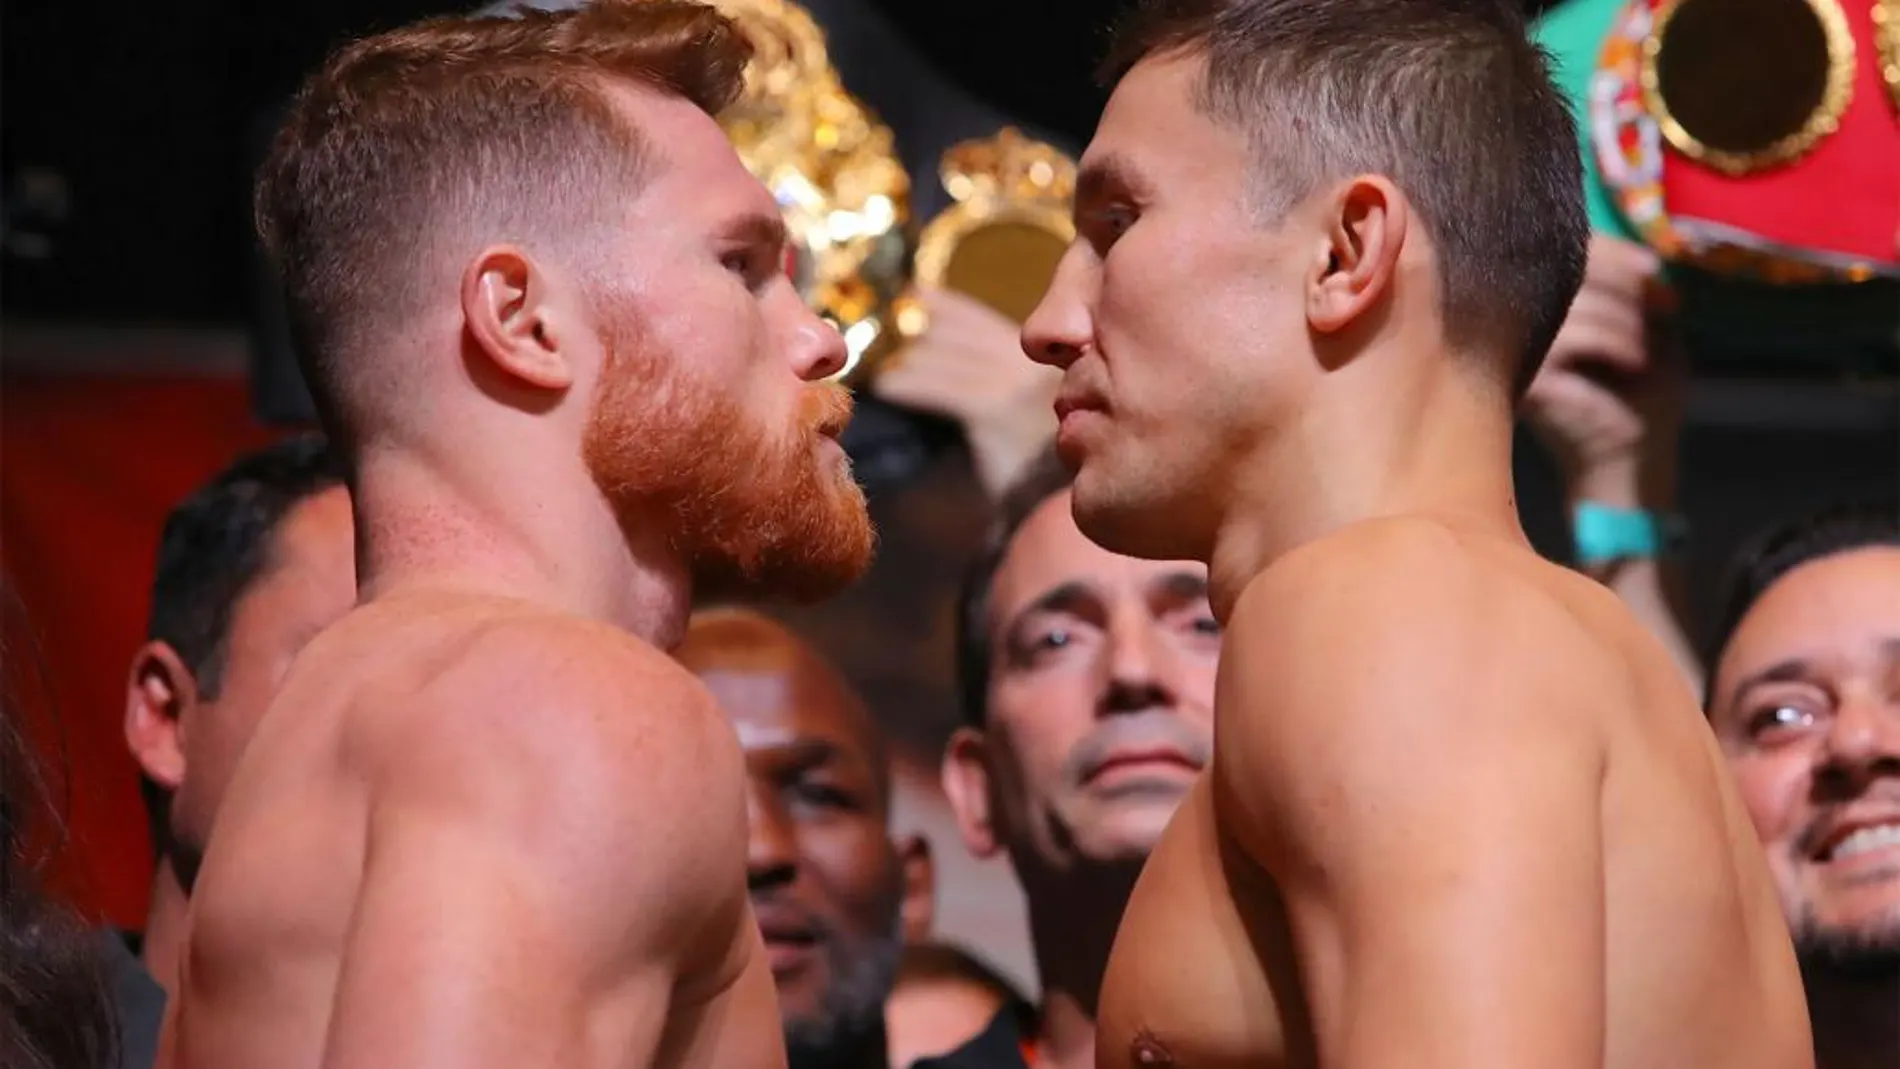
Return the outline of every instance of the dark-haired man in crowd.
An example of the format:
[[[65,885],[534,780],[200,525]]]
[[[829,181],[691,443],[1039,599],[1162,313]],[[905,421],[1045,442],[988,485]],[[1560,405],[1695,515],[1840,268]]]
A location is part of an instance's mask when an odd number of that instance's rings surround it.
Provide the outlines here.
[[[745,755],[748,798],[747,883],[775,983],[791,1069],[889,1069],[884,1013],[903,946],[929,930],[934,890],[928,845],[919,837],[893,838],[890,828],[891,765],[884,737],[860,698],[828,662],[782,624],[754,611],[726,607],[695,614],[675,656],[704,683],[733,726]]]
[[[1179,0],[1146,5],[1109,64],[1116,87],[1080,169],[1075,209],[1079,235],[1023,335],[1032,358],[1064,369],[1058,447],[1075,468],[1074,515],[1090,538],[1131,555],[1208,561],[1214,610],[1227,626],[1214,761],[1181,806],[1132,893],[1101,991],[1097,1059],[1104,1066],[1296,1061],[1327,1065],[1804,1066],[1812,1059],[1794,955],[1748,823],[1676,664],[1604,590],[1535,556],[1518,526],[1510,468],[1514,407],[1564,318],[1585,271],[1586,232],[1576,132],[1516,11],[1506,5],[1382,0]]]
[[[1715,634],[1707,710],[1766,853],[1800,957],[1819,1069],[1885,1069],[1900,1055],[1900,505],[1834,509],[1773,531],[1742,557],[1732,573]]]
[[[352,513],[340,463],[319,436],[293,437],[240,458],[172,510],[163,527],[152,589],[147,641],[134,656],[128,679],[124,731],[128,747],[140,767],[158,864],[139,950],[146,976],[122,970],[119,993],[126,1065],[152,1064],[165,995],[175,982],[193,881],[234,764],[297,652],[315,634],[342,616],[355,600]]]
[[[1068,473],[1051,452],[1033,461],[1000,503],[998,523],[964,585],[957,620],[958,681],[967,724],[954,735],[944,760],[942,781],[967,846],[978,856],[1007,856],[1023,888],[1042,995],[1033,1030],[1012,1007],[997,1013],[984,1033],[944,1057],[918,1064],[946,1069],[1036,1065],[1057,1069],[1093,1067],[1097,996],[1117,925],[1141,865],[1211,753],[1213,684],[1222,640],[1206,598],[1206,568],[1198,563],[1147,561],[1110,553],[1083,537],[1072,519]]]

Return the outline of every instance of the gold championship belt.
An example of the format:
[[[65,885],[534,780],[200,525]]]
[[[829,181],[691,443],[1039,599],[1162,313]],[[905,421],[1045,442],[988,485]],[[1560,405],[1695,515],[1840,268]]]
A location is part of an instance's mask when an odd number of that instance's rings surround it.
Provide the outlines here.
[[[913,269],[907,237],[910,180],[895,152],[893,134],[868,108],[846,92],[827,54],[823,32],[802,7],[787,0],[716,0],[716,6],[735,21],[755,46],[742,97],[720,117],[746,166],[769,188],[782,210],[792,242],[790,273],[801,296],[845,336],[849,358],[839,378],[854,386],[866,381],[928,324],[911,284],[960,290],[1020,323],[1040,299],[1074,233],[1070,213],[1076,165],[1058,150],[1007,127],[992,138],[961,142],[943,155],[939,176],[955,203],[923,228]]]
[[[1071,212],[1076,172],[1075,162],[1055,147],[1023,136],[1008,126],[993,137],[962,142],[943,154],[939,176],[955,203],[932,220],[920,234],[913,273],[918,285],[957,290],[982,302],[1021,324],[1046,292],[1059,261],[1075,235]]]

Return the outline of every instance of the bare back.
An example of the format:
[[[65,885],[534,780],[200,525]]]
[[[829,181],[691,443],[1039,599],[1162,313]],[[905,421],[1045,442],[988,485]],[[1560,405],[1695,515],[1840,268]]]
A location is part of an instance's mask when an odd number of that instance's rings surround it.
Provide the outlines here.
[[[401,1065],[768,1066],[784,1064],[771,985],[745,896],[742,764],[723,721],[684,671],[631,635],[517,602],[416,593],[361,607],[306,648],[256,733],[233,780],[193,894],[190,939],[170,1031],[174,1065],[197,1067]],[[673,933],[633,933],[647,916],[669,918]],[[653,793],[691,781],[693,789],[657,806]]]
[[[1255,580],[1236,611],[1223,653],[1214,767],[1187,798],[1147,865],[1124,915],[1101,996],[1097,1053],[1102,1067],[1410,1064],[1803,1069],[1812,1064],[1804,1000],[1788,935],[1756,843],[1706,725],[1671,660],[1606,591],[1521,547],[1406,520],[1348,530],[1290,555]],[[1375,637],[1381,612],[1399,636],[1391,649]],[[1434,663],[1470,678],[1433,681]],[[1255,729],[1306,718],[1311,729]],[[1509,725],[1485,742],[1490,717]]]

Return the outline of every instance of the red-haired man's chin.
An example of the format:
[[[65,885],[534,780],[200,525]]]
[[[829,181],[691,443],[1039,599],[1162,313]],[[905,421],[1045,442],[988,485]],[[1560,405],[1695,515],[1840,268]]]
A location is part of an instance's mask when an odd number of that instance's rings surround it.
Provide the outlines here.
[[[696,559],[694,572],[696,600],[782,599],[801,603],[818,602],[841,592],[864,575],[874,557],[875,536],[861,492],[847,477],[834,492],[822,493],[823,502],[807,501],[805,507],[823,510],[798,522],[771,525],[785,538],[739,546],[718,547]]]

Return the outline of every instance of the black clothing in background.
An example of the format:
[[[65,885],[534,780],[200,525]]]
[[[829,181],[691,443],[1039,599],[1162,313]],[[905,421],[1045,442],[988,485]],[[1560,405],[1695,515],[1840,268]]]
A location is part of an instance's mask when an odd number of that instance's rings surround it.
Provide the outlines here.
[[[97,944],[111,990],[118,1027],[121,1069],[151,1069],[155,1062],[166,1001],[165,993],[135,954],[130,940],[136,937],[111,929],[103,929],[97,933]]]
[[[994,1018],[983,1032],[960,1048],[938,1057],[921,1059],[913,1063],[910,1069],[1031,1069],[1023,1051],[1025,1039],[1018,1028],[1012,1011],[1006,1008]]]

